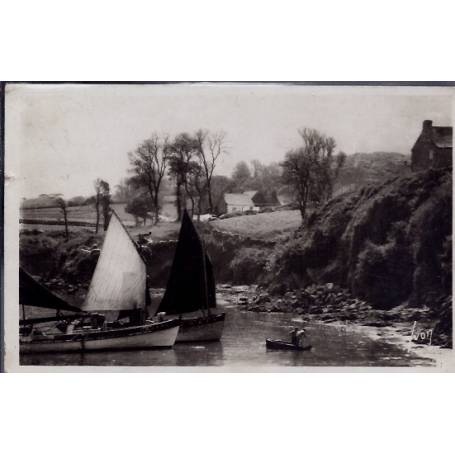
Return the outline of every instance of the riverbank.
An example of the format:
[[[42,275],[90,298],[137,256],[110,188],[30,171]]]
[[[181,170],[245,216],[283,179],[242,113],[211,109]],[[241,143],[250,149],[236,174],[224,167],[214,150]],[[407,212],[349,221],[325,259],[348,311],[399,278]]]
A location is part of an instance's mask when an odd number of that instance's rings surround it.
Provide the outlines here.
[[[451,361],[453,364],[453,354],[452,349],[443,347],[436,345],[422,344],[418,344],[411,341],[412,328],[412,324],[401,322],[396,322],[389,326],[385,327],[378,327],[368,326],[357,323],[348,323],[332,322],[328,325],[339,328],[343,328],[348,332],[362,334],[370,338],[371,340],[384,342],[395,346],[413,355],[422,358],[422,365],[427,367],[429,359],[433,362],[435,368],[443,368],[448,371]],[[298,322],[300,318],[294,318],[293,321]]]
[[[425,307],[421,308],[397,307],[392,310],[376,310],[366,302],[351,296],[349,292],[330,283],[324,285],[312,285],[305,289],[294,292],[288,292],[283,296],[274,296],[257,286],[239,286],[221,285],[220,290],[230,301],[244,311],[260,313],[283,313],[291,315],[293,321],[305,324],[316,323],[328,325],[362,333],[374,340],[382,340],[406,350],[416,355],[431,359],[440,364],[446,361],[451,352],[452,341],[451,333],[437,332],[439,320],[435,311]],[[414,324],[433,330],[433,336],[432,345],[410,342]]]
[[[393,326],[378,328],[354,324],[350,328],[350,330],[359,332],[365,334],[374,340],[381,340],[401,348],[417,356],[427,359],[431,359],[434,363],[436,368],[443,368],[448,371],[450,370],[449,364],[453,362],[453,352],[451,348],[447,348],[436,345],[422,344],[418,344],[411,341],[412,326],[406,323],[395,323]]]

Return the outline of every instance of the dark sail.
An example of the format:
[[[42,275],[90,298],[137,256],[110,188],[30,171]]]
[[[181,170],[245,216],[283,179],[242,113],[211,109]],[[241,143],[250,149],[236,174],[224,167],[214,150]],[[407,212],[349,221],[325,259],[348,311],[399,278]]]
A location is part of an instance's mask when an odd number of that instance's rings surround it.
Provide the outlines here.
[[[209,258],[205,253],[199,236],[186,210],[183,215],[181,227],[170,275],[165,293],[158,310],[171,314],[178,314],[203,310],[216,307],[215,283],[212,265]]]
[[[78,307],[72,306],[67,303],[62,299],[54,294],[48,289],[39,283],[24,270],[20,267],[19,272],[19,301],[20,305],[40,307],[59,310],[74,311],[81,311]]]

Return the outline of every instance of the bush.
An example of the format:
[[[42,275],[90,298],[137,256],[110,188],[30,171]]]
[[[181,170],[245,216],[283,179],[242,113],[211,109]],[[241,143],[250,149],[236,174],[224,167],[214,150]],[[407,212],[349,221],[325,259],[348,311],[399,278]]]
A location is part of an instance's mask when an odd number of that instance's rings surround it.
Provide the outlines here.
[[[408,298],[412,290],[413,278],[413,263],[410,251],[406,246],[396,241],[393,241],[384,245],[378,245],[368,242],[358,258],[353,278],[352,289],[356,295],[370,302],[373,306],[383,309],[389,309],[401,303]]]
[[[258,277],[263,274],[267,261],[268,253],[261,249],[245,247],[239,250],[229,264],[229,267],[232,273],[232,282],[236,284],[249,284],[257,282]]]

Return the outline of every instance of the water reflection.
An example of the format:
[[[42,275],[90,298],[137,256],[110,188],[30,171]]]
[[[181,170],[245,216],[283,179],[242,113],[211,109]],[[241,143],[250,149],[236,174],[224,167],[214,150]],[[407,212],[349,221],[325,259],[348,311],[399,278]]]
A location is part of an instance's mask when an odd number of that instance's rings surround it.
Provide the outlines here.
[[[322,324],[309,324],[305,326],[314,348],[310,351],[271,351],[265,349],[265,338],[288,339],[290,330],[295,326],[302,326],[302,322],[293,319],[291,315],[274,313],[255,313],[242,311],[235,307],[226,306],[224,309],[227,313],[223,337],[221,343],[176,344],[173,349],[134,351],[54,354],[21,356],[21,363],[31,365],[93,365],[158,366],[224,366],[241,367],[306,366],[398,366],[431,365],[432,361],[428,359],[423,359],[404,349],[380,340],[373,340],[363,334],[347,330],[342,327],[331,326]]]
[[[191,366],[195,365],[204,366],[222,366],[224,362],[223,343],[215,342],[209,343],[189,344],[177,344],[174,349],[176,360],[175,366]]]

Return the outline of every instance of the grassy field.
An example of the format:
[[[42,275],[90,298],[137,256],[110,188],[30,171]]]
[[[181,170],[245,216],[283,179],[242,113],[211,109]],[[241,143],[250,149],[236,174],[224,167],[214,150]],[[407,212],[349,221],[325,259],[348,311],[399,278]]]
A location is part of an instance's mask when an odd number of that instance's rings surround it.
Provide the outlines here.
[[[145,226],[140,226],[136,227],[132,225],[127,225],[128,231],[134,236],[140,234],[151,234],[152,239],[156,241],[173,239],[177,238],[180,226],[180,224],[175,222],[160,222],[156,225],[149,223]],[[64,232],[64,226],[55,225],[33,224],[21,224],[20,229],[25,231],[38,230],[47,233],[59,231],[60,232]],[[76,232],[89,232],[94,233],[94,227],[76,226],[71,226],[70,224],[69,229],[70,234]],[[99,232],[102,233],[102,228],[100,224]]]
[[[153,239],[158,240],[172,239],[177,237],[179,228],[179,224],[174,222],[161,222],[157,225],[153,225],[152,220],[148,220],[145,226],[141,225],[136,227],[135,220],[133,216],[125,212],[125,204],[121,203],[114,203],[112,207],[125,225],[133,235],[142,234],[152,232]],[[37,209],[21,209],[20,214],[21,218],[34,220],[59,221],[63,222],[63,217],[60,209],[56,208],[41,208]],[[68,221],[80,221],[96,223],[96,212],[93,206],[77,206],[68,208]],[[64,226],[41,224],[21,224],[21,229],[38,229],[46,232],[63,230]],[[70,224],[69,228],[70,232],[77,231],[83,231],[94,232],[94,227],[76,226]],[[100,221],[100,228],[102,231],[102,218]],[[169,207],[166,213],[172,213]]]
[[[301,223],[299,210],[289,210],[251,215],[246,215],[210,222],[210,225],[218,230],[264,240],[275,240],[287,235],[299,227]],[[154,226],[149,219],[146,225],[136,227],[134,217],[125,212],[125,204],[116,203],[112,206],[123,222],[128,227],[132,234],[152,233],[152,239],[161,240],[176,237],[179,229],[179,224],[174,222],[161,222]],[[39,209],[21,209],[21,218],[39,220],[52,220],[63,221],[63,217],[59,208],[43,208]],[[94,223],[96,219],[96,212],[92,206],[78,206],[68,208],[68,221],[84,221]],[[21,228],[30,229],[35,228],[46,231],[63,229],[63,226],[22,224]],[[77,226],[70,226],[70,230],[92,230],[93,228]]]
[[[264,240],[273,240],[287,235],[291,232],[296,230],[301,224],[301,216],[298,210],[275,211],[274,212],[251,215],[245,215],[211,222],[212,226],[221,231],[225,231]]]
[[[30,219],[39,219],[63,221],[63,216],[61,210],[56,207],[52,208],[24,209],[21,209],[20,214],[21,218]],[[77,221],[96,222],[96,212],[94,207],[92,205],[68,207],[68,221]],[[125,212],[125,204],[121,203],[112,204],[112,207],[123,221],[128,224],[134,223],[134,217],[131,215]]]
[[[43,220],[50,220],[63,221],[63,216],[61,210],[56,207],[52,208],[46,208],[24,209],[20,209],[20,217],[24,219]],[[68,207],[68,221],[81,221],[95,223],[96,221],[96,212],[94,206],[91,205]],[[136,225],[134,217],[125,211],[125,203],[114,203],[110,205],[115,211],[125,225],[132,226]],[[160,213],[169,218],[174,219],[176,215],[174,206],[165,203]]]

